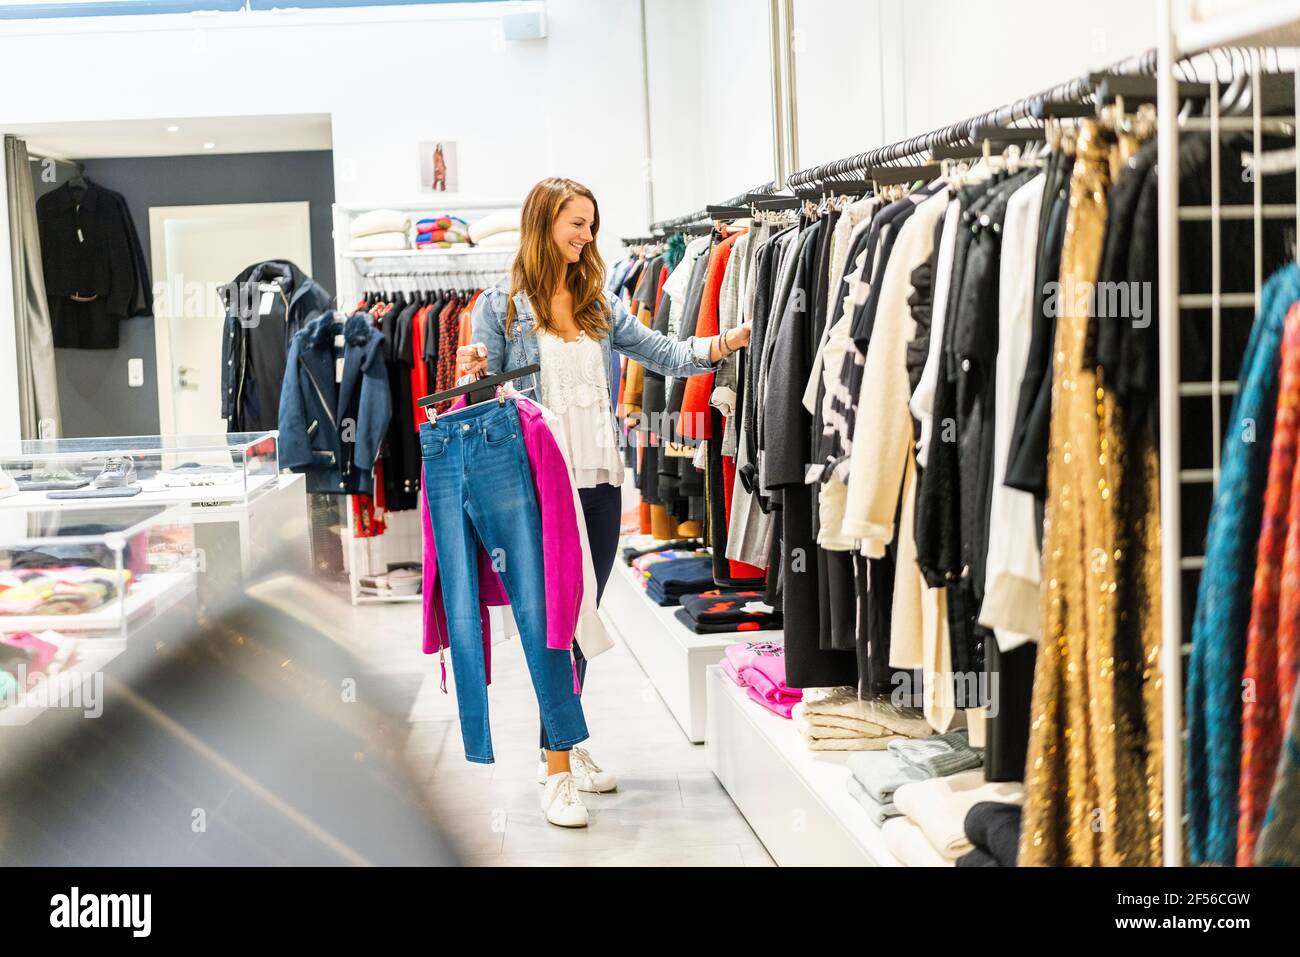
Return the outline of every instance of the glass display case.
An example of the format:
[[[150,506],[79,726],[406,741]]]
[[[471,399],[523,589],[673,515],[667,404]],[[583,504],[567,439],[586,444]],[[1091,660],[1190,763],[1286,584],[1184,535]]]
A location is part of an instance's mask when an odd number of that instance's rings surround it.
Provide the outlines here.
[[[279,469],[277,431],[202,435],[105,437],[32,440],[0,443],[0,509],[56,507],[80,503],[105,505],[186,502],[199,506],[244,503],[274,488]]]
[[[66,635],[126,639],[130,632],[193,594],[202,556],[195,548],[190,506],[182,503],[103,506],[92,502],[66,503],[56,508],[0,509],[0,636],[51,631]]]

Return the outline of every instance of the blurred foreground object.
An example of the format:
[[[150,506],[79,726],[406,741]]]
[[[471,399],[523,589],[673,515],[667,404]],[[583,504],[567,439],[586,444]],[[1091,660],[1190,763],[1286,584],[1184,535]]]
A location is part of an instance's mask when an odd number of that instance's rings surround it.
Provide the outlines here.
[[[0,728],[0,865],[442,865],[458,863],[402,758],[407,729],[404,716],[385,713],[380,695],[331,633],[350,619],[338,597],[297,576],[281,575],[254,585],[229,603],[136,642],[110,664],[103,677],[102,716],[91,718],[76,708],[52,708],[23,727]]]

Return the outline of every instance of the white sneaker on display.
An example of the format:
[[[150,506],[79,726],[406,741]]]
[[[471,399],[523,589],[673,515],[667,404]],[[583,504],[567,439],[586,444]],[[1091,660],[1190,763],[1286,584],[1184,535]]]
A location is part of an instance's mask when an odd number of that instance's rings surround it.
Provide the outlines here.
[[[541,806],[548,822],[556,826],[572,828],[579,828],[588,826],[588,812],[581,800],[574,777],[570,772],[561,772],[548,776],[541,799]]]
[[[570,752],[571,772],[576,780],[578,790],[593,793],[604,793],[616,790],[618,785],[616,776],[611,772],[606,771],[599,767],[586,749],[575,746]],[[538,784],[547,784],[549,771],[544,754],[540,757],[538,772]]]

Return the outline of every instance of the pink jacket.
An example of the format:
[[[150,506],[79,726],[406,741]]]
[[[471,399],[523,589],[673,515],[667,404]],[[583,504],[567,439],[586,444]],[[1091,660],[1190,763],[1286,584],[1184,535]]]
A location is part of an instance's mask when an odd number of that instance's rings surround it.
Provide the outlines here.
[[[538,406],[524,397],[515,398],[530,465],[541,519],[548,649],[570,651],[576,630],[583,593],[582,553],[570,474],[561,451]],[[438,575],[436,545],[424,494],[420,495],[423,536],[423,565],[424,653],[434,654],[449,646],[447,620]],[[481,542],[478,554],[479,599],[486,671],[490,682],[490,626],[486,607],[508,605],[510,599]],[[466,400],[462,396],[451,408],[463,406]]]

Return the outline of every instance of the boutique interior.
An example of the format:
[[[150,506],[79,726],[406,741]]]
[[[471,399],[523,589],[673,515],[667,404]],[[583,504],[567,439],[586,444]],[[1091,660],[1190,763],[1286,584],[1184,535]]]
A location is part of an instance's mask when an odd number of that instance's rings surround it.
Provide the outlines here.
[[[1,12],[0,103],[6,188],[0,202],[0,491],[0,863],[22,865],[463,864],[473,866],[1239,866],[1300,864],[1300,417],[1300,171],[1296,156],[1300,3],[1152,0],[1073,3],[971,5],[950,0],[533,0],[296,5],[209,0],[115,15]],[[560,340],[519,329],[549,321],[519,309],[534,183],[575,180],[599,201],[590,236],[611,333],[561,376]],[[462,362],[496,321],[504,351],[472,382]],[[386,50],[382,80],[344,67],[360,49]],[[50,72],[55,57],[84,63],[84,75]]]

